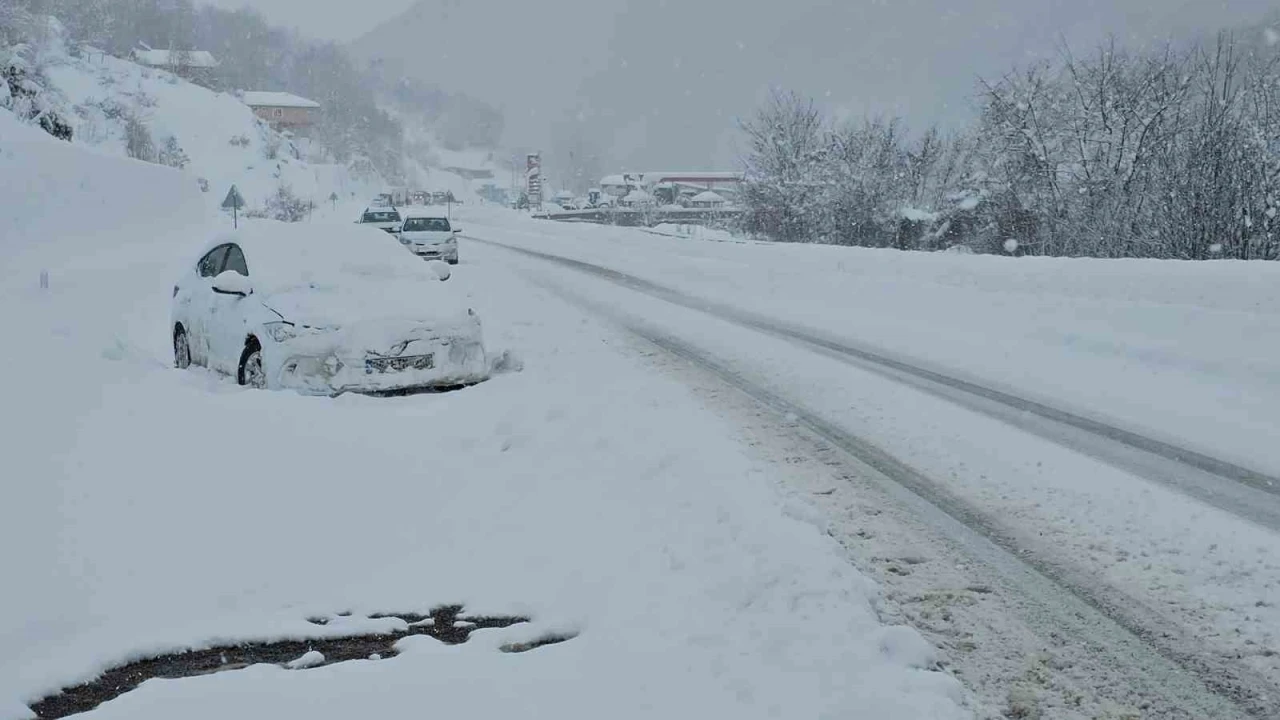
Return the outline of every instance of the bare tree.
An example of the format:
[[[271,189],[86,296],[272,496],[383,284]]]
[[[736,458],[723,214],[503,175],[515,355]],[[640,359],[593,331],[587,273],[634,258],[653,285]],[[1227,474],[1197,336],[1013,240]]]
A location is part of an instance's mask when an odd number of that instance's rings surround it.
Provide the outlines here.
[[[747,210],[744,220],[745,229],[786,241],[811,241],[815,216],[821,209],[817,202],[821,190],[817,177],[827,152],[825,122],[812,101],[793,93],[775,92],[768,103],[756,115],[741,126],[747,137],[749,150],[744,160],[747,179],[742,197]]]

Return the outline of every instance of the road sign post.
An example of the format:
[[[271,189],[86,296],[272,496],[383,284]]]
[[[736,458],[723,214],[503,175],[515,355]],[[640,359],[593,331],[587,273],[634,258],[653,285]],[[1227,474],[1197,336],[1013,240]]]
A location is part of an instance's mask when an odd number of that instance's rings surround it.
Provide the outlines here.
[[[233,213],[233,227],[238,229],[238,210],[245,204],[242,196],[235,185],[233,184],[222,204],[222,209],[232,209]]]

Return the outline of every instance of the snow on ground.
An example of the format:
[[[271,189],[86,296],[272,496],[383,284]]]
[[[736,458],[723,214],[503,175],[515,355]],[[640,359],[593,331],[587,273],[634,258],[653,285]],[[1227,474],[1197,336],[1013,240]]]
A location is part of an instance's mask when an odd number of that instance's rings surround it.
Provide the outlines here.
[[[554,224],[469,208],[465,221],[470,235],[595,262],[698,295],[874,344],[1045,397],[1055,404],[1096,409],[1201,447],[1251,461],[1265,470],[1280,466],[1280,455],[1266,438],[1280,436],[1277,292],[1280,269],[1269,264],[1057,261],[898,253],[819,247],[781,247],[670,240],[638,230]],[[967,499],[1039,556],[1132,597],[1132,613],[1154,619],[1199,645],[1280,681],[1280,535],[1007,425],[791,344],[531,259],[507,255],[527,272],[648,322],[721,358],[742,375],[874,442]]]
[[[21,439],[4,451],[6,501],[0,511],[0,719],[26,717],[24,703],[120,662],[153,652],[225,642],[322,634],[308,615],[419,611],[455,601],[481,613],[528,613],[533,626],[479,631],[466,645],[446,647],[424,637],[403,641],[397,658],[293,671],[266,665],[197,678],[153,681],[89,714],[98,718],[348,717],[431,712],[452,716],[965,718],[958,682],[930,669],[934,654],[913,631],[879,625],[875,585],[841,560],[829,537],[783,510],[773,481],[723,421],[701,407],[681,384],[649,372],[621,336],[501,267],[464,260],[453,277],[485,320],[489,346],[517,352],[525,369],[458,393],[390,399],[320,398],[245,390],[207,372],[172,370],[167,323],[171,282],[199,248],[202,198],[173,171],[91,154],[76,164],[68,146],[35,138],[12,152],[41,167],[48,201],[5,182],[6,197],[23,197],[0,240],[4,268],[0,322],[23,346],[11,359],[12,386],[0,411],[0,436]],[[117,207],[117,212],[52,233],[53,199]],[[497,652],[500,643],[548,631],[578,632],[569,642],[516,655]],[[43,290],[27,269],[48,265],[51,285]],[[134,218],[112,202],[114,191],[133,197]],[[120,179],[114,189],[93,185],[112,172]]]
[[[648,230],[651,234],[662,236],[681,238],[689,238],[702,241],[729,242],[748,242],[724,229],[710,228],[701,225],[685,224],[661,223]]]

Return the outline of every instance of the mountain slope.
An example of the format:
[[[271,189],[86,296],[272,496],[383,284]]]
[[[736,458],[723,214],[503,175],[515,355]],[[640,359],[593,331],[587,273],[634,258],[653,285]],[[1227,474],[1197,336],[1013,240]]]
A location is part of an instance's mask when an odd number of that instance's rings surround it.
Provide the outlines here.
[[[302,138],[295,139],[270,128],[233,94],[215,92],[172,75],[65,42],[55,21],[50,35],[28,51],[31,72],[42,78],[42,96],[72,128],[72,142],[112,155],[137,158],[174,167],[185,181],[204,190],[210,206],[218,206],[234,183],[250,208],[260,207],[283,187],[304,201],[325,202],[333,192],[343,198],[366,197],[385,184],[366,162],[354,161],[347,166],[329,163],[325,149]]]

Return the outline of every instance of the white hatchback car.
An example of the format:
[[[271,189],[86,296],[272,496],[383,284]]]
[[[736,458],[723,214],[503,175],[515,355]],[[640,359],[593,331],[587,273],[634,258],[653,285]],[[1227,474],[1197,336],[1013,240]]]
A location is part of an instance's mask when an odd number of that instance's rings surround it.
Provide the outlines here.
[[[233,376],[242,385],[329,395],[351,392],[378,394],[469,385],[489,378],[479,317],[456,297],[446,282],[450,272],[445,264],[413,262],[375,230],[260,222],[216,237],[174,286],[170,325],[177,368],[197,364]]]
[[[425,213],[421,211],[409,211],[405,213],[399,234],[400,242],[416,255],[428,259],[439,259],[451,264],[458,264],[458,252],[457,235],[461,230],[452,226],[448,218],[436,213]]]

